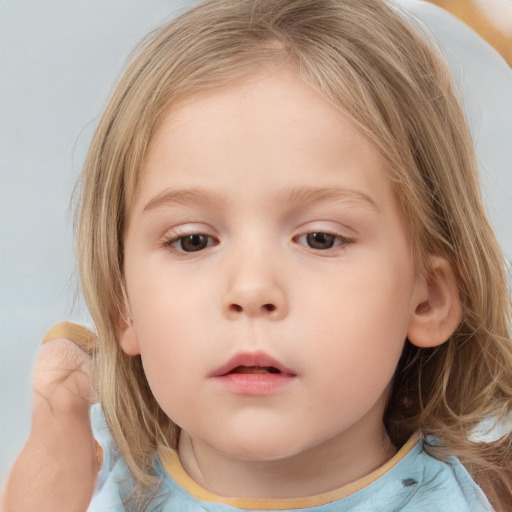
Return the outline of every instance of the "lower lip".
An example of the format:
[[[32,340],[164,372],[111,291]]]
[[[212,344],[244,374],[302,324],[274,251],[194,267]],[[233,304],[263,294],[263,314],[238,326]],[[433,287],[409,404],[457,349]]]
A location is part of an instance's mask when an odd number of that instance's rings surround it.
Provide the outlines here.
[[[295,375],[284,373],[231,373],[214,377],[217,383],[225,389],[236,394],[255,396],[266,396],[278,392],[292,383],[295,379]]]

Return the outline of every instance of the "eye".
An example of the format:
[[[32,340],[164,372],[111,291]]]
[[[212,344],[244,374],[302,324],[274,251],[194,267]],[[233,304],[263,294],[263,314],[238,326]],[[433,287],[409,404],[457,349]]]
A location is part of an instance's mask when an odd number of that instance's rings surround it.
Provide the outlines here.
[[[208,247],[215,245],[216,241],[210,236],[198,233],[188,234],[190,235],[180,236],[166,241],[165,245],[172,248],[182,252],[197,252],[203,250]]]
[[[337,246],[345,245],[351,241],[342,236],[327,232],[311,232],[298,237],[298,242],[308,246],[313,249],[320,250],[327,250]]]

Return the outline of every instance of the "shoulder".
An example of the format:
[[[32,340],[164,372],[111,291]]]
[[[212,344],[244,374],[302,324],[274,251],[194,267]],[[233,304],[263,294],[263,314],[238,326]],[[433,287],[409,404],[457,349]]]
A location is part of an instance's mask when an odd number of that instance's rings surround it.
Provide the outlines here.
[[[466,470],[456,458],[452,457],[445,461],[438,460],[427,453],[425,441],[419,441],[411,452],[384,477],[390,481],[398,480],[408,491],[399,510],[407,511],[432,510],[439,512],[447,512],[457,510],[457,512],[477,512],[492,511],[492,508],[482,491],[472,479]]]
[[[100,404],[94,404],[90,410],[91,424],[95,438],[103,450],[103,464],[98,477],[94,495],[87,512],[116,512],[139,511],[140,507],[132,500],[135,481],[133,476],[120,454],[116,444],[110,433]],[[157,457],[155,457],[155,473],[160,479],[160,485],[156,491],[144,501],[144,510],[157,510],[161,512],[176,512],[190,509],[187,505],[187,495],[169,478],[165,476]]]
[[[336,505],[343,506],[343,510],[376,510],[380,512],[432,512],[489,512],[493,510],[482,492],[457,459],[451,457],[446,461],[441,461],[427,454],[425,442],[414,437],[409,440],[391,460],[373,474],[363,478],[358,491],[330,505],[334,507],[328,510],[337,510]]]
[[[93,429],[94,437],[101,447],[103,451],[103,462],[98,477],[95,492],[91,503],[87,512],[120,512],[125,510],[122,499],[120,494],[119,483],[129,477],[128,471],[122,460],[117,453],[117,449],[108,429],[100,404],[94,404],[90,410],[91,425]]]

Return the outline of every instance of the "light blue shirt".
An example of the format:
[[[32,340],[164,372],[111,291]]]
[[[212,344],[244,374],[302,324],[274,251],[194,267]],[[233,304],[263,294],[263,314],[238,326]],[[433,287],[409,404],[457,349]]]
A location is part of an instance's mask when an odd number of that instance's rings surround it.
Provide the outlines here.
[[[397,511],[410,512],[487,512],[493,510],[485,496],[456,458],[451,458],[445,462],[437,460],[426,453],[423,441],[411,440],[384,466],[367,477],[339,489],[317,496],[300,499],[278,500],[233,499],[216,496],[199,486],[186,474],[177,457],[168,454],[164,457],[155,456],[155,472],[162,480],[157,494],[145,510],[164,512],[227,512],[265,510],[303,510],[309,512],[361,512],[366,511],[393,512]],[[99,406],[92,411],[92,421],[98,441],[104,449],[105,455],[103,466],[99,476],[97,489],[88,512],[121,512],[126,510],[122,502],[133,488],[133,479],[123,459],[116,454],[115,446],[107,430]]]

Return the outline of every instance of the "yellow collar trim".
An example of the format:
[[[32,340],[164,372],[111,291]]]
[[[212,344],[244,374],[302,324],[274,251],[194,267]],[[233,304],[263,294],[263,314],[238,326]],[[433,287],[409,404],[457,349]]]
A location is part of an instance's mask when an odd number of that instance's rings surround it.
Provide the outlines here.
[[[247,498],[235,498],[219,496],[210,492],[199,485],[188,475],[182,465],[178,455],[175,451],[164,449],[159,449],[159,456],[164,469],[179,486],[200,501],[219,503],[223,503],[237,508],[257,510],[282,510],[306,508],[323,505],[342,499],[366,487],[389,471],[409,453],[417,442],[419,436],[413,435],[391,459],[379,468],[364,477],[337,489],[317,495],[301,498],[277,499]]]

